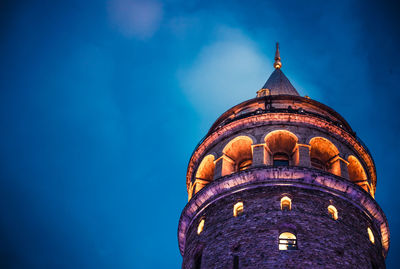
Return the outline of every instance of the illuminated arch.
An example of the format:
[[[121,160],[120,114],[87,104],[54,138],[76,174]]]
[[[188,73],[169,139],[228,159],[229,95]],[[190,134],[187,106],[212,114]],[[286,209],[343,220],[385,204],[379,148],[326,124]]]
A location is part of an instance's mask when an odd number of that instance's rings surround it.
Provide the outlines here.
[[[203,232],[205,223],[205,218],[201,218],[199,224],[198,223],[197,234],[199,235]]]
[[[213,179],[215,167],[215,165],[214,163],[215,159],[214,155],[210,154],[206,156],[205,156],[201,162],[197,170],[196,175],[196,179],[200,179],[208,181],[212,181]]]
[[[370,191],[369,189],[369,185],[367,179],[367,175],[361,163],[355,156],[351,155],[348,158],[348,163],[349,161],[348,167],[349,179],[353,182],[360,186],[368,192]]]
[[[192,194],[195,194],[200,190],[206,185],[213,180],[215,167],[215,162],[214,164],[215,159],[214,155],[210,154],[206,156],[205,156],[198,167],[195,177],[195,182],[194,180]]]
[[[338,218],[338,210],[333,205],[329,205],[328,207],[328,211],[331,216],[334,220],[337,220]]]
[[[296,236],[292,233],[288,232],[284,232],[279,235],[279,250],[296,250],[297,248],[297,240]]]
[[[264,139],[267,148],[268,148],[271,155],[272,163],[274,165],[288,165],[294,162],[292,158],[293,154],[296,149],[296,147],[298,140],[297,136],[290,132],[286,130],[276,130],[267,134]]]
[[[281,206],[281,210],[291,210],[291,206],[292,204],[291,199],[287,196],[285,196],[281,198],[281,203],[280,201]]]
[[[370,241],[373,245],[375,242],[375,240],[374,235],[370,227],[369,228],[368,226],[367,231],[369,238]]]
[[[349,165],[348,166],[349,177],[351,181],[363,181],[367,180],[367,176],[363,167],[360,162],[355,156],[351,155],[348,158]]]
[[[297,136],[290,132],[286,130],[276,130],[269,133],[265,136],[264,140],[267,146],[272,153],[283,152],[289,155],[291,155],[296,145],[298,140]]]
[[[321,137],[315,137],[310,140],[310,151],[311,165],[315,168],[328,171],[336,175],[341,175],[340,168],[340,164],[336,161],[339,154],[339,151],[335,145],[329,140],[325,138]]]
[[[243,214],[244,208],[243,202],[238,202],[234,205],[233,212],[233,216],[235,217],[239,216]]]
[[[231,163],[230,173],[235,172],[240,170],[244,170],[250,167],[252,163],[252,149],[253,139],[247,136],[238,136],[233,139],[224,147],[223,152],[224,156],[228,157]]]

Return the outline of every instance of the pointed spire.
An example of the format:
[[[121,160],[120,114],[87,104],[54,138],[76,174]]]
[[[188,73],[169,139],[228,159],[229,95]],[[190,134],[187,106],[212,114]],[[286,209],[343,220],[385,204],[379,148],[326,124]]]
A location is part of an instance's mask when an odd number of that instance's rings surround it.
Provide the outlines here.
[[[277,41],[276,46],[276,52],[275,57],[274,68],[277,69],[281,68],[282,66],[280,55],[279,48],[279,44]]]
[[[264,85],[261,90],[257,91],[257,97],[260,97],[274,95],[288,95],[299,96],[299,94],[284,74],[281,69],[282,65],[279,50],[279,42],[276,45],[276,52],[274,65],[275,69],[270,76]]]

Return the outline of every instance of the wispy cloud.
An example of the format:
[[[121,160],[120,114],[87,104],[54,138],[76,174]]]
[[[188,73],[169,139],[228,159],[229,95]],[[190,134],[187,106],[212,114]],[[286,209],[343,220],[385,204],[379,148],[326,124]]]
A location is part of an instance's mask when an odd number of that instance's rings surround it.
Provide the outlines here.
[[[109,17],[111,22],[121,33],[127,37],[133,37],[139,39],[146,39],[152,37],[158,29],[162,19],[163,11],[161,3],[157,1],[149,0],[110,0],[108,7]]]
[[[215,117],[223,112],[221,109],[227,109],[233,105],[256,96],[256,92],[263,84],[272,70],[272,66],[269,60],[267,60],[256,45],[246,34],[239,30],[227,27],[218,27],[215,33],[216,39],[201,50],[197,57],[189,68],[178,71],[178,77],[182,88],[187,97],[197,109],[199,112],[208,117]]]

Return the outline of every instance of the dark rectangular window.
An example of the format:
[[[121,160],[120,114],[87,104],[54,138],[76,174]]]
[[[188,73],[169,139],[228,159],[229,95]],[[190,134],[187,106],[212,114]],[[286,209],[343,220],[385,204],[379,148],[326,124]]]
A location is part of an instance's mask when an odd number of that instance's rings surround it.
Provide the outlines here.
[[[202,253],[202,251],[201,251],[195,255],[194,264],[194,269],[201,269]]]
[[[289,166],[289,157],[286,153],[280,152],[273,154],[273,165],[276,166]]]
[[[233,269],[239,269],[239,258],[236,254],[233,258]]]
[[[289,166],[289,161],[287,160],[273,160],[273,166]]]

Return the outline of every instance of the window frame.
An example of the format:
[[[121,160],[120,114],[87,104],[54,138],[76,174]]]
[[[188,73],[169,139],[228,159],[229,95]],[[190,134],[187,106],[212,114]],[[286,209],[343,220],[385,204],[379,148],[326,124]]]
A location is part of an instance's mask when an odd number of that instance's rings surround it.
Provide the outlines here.
[[[289,196],[285,195],[282,198],[281,196],[280,203],[281,211],[291,211],[292,209],[292,200]],[[289,204],[287,205],[286,203],[288,202]]]
[[[283,232],[279,234],[278,241],[278,249],[281,251],[293,250],[297,250],[298,248],[298,244],[297,237],[295,233],[290,232],[286,231],[288,232]],[[287,234],[292,236],[295,238],[291,238],[285,237],[287,238],[280,238],[285,234]]]
[[[336,219],[337,221],[339,217],[338,215],[338,211],[336,207],[332,205],[329,205],[327,208],[330,215],[332,219],[336,221]]]
[[[290,164],[290,157],[287,153],[281,152],[277,152],[272,155],[273,162],[273,166],[289,166]]]
[[[233,207],[233,216],[236,217],[242,216],[244,213],[244,205],[242,201],[238,201],[240,202],[235,203]]]

